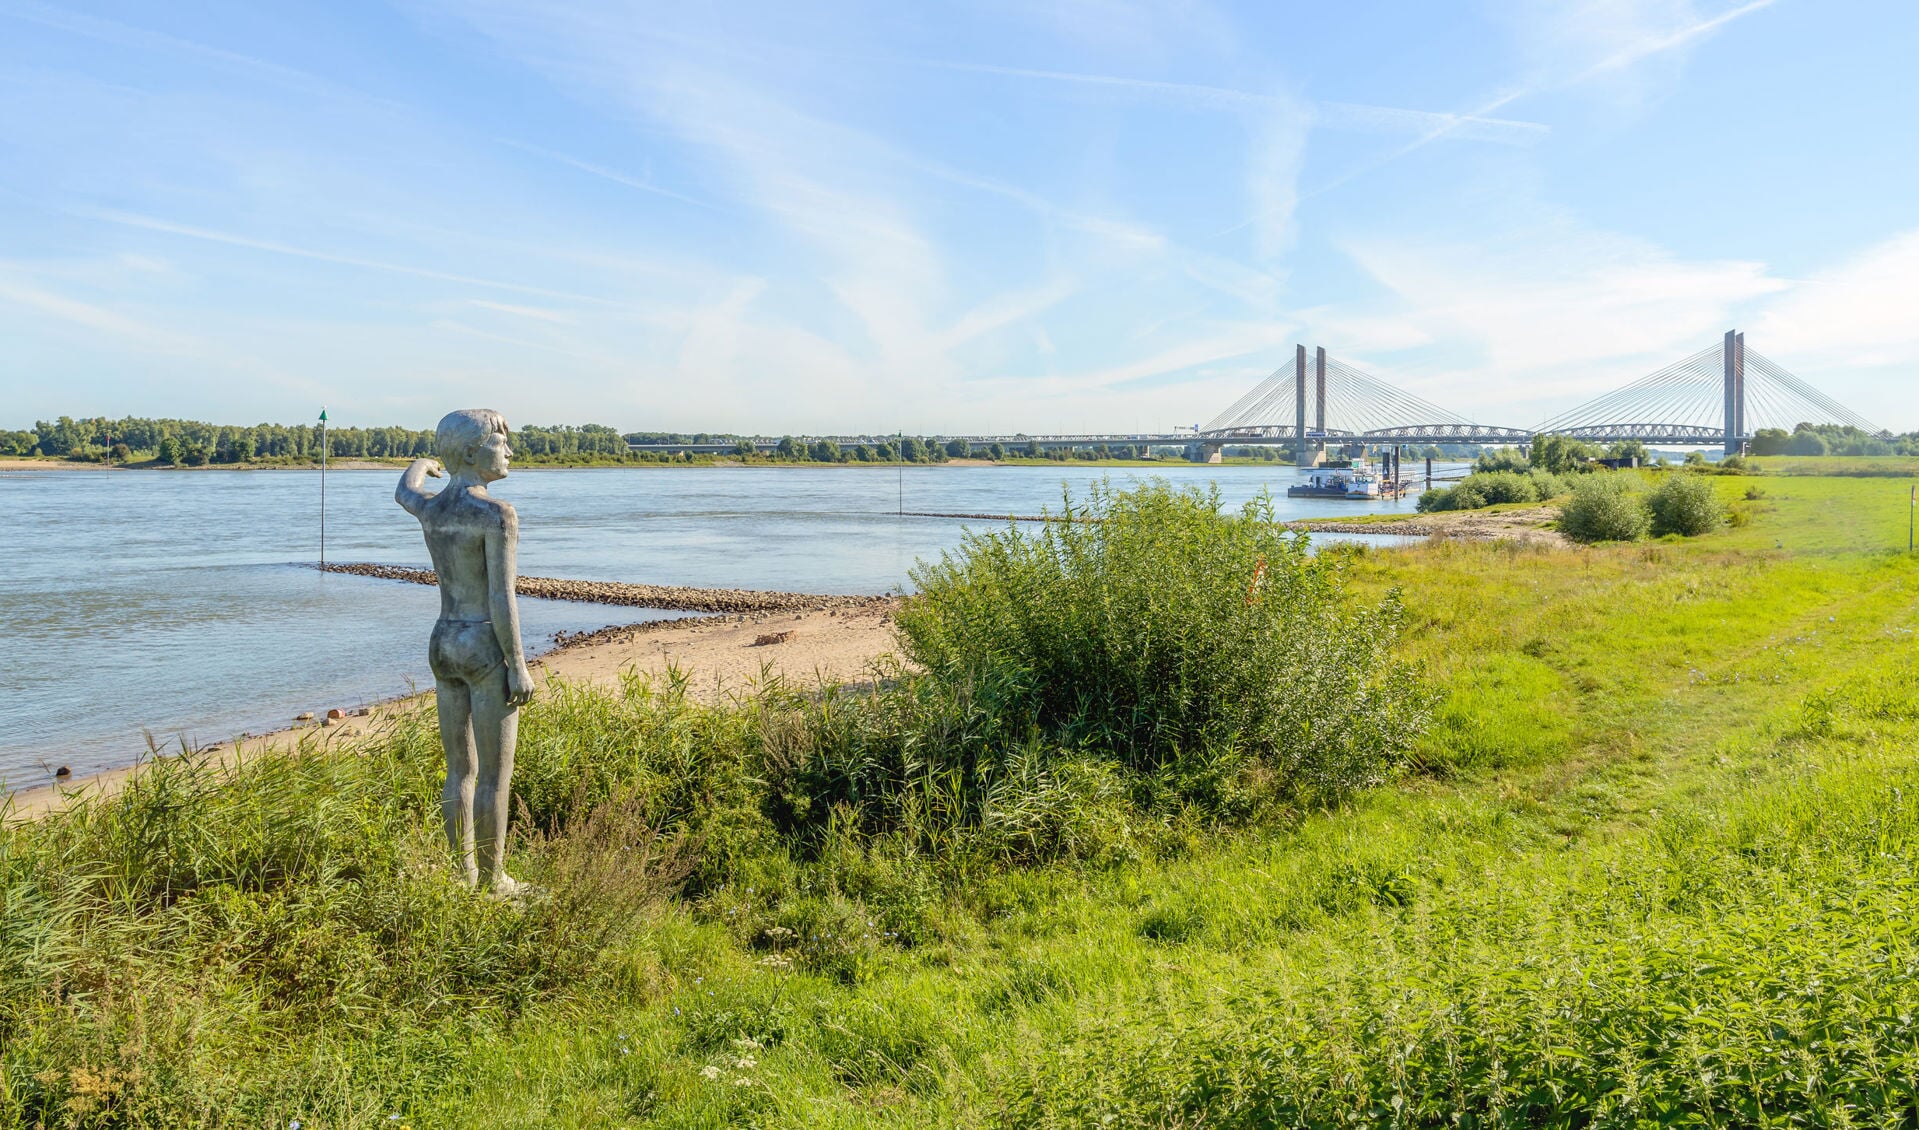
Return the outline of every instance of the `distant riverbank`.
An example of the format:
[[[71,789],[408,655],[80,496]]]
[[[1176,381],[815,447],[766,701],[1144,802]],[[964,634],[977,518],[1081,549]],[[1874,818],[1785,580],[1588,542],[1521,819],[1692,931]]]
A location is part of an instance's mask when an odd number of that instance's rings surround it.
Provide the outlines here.
[[[513,464],[514,471],[600,469],[659,469],[703,467],[798,468],[845,467],[887,469],[910,468],[1049,467],[1061,468],[1198,469],[1221,466],[1178,459],[1055,459],[1024,457],[996,460],[976,458],[949,458],[938,462],[866,461],[826,462],[729,456],[698,456],[682,461],[594,459],[517,458]],[[98,471],[240,471],[319,470],[319,461],[256,461],[189,466],[146,460],[117,463],[78,461],[48,456],[0,456],[0,472],[65,470]],[[413,461],[411,457],[343,457],[328,461],[328,470],[400,470]],[[1222,460],[1225,465],[1290,467],[1282,461],[1235,457]]]
[[[722,615],[701,613],[670,619],[613,624],[595,631],[559,634],[550,650],[531,662],[541,683],[556,677],[572,682],[617,686],[627,671],[662,678],[674,670],[685,675],[696,696],[713,702],[770,677],[809,685],[820,678],[839,683],[861,678],[878,659],[895,649],[891,620],[898,600],[887,598],[678,589],[687,607],[703,607],[757,595],[766,612]],[[227,764],[309,748],[347,745],[378,733],[398,715],[431,698],[431,690],[395,696],[363,707],[350,699],[312,702],[291,725],[197,746],[192,755]],[[117,794],[151,757],[136,763],[0,794],[0,816],[7,821],[36,819],[77,799]],[[66,763],[62,750],[44,750],[49,767]]]

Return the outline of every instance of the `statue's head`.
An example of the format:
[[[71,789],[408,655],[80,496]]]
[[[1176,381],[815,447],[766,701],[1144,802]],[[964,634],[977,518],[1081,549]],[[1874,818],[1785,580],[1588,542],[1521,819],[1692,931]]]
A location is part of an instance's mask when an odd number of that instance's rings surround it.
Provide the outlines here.
[[[511,454],[508,438],[508,425],[501,413],[488,409],[469,409],[450,412],[439,423],[436,434],[436,449],[440,460],[451,475],[467,471],[483,481],[494,481],[506,476]]]

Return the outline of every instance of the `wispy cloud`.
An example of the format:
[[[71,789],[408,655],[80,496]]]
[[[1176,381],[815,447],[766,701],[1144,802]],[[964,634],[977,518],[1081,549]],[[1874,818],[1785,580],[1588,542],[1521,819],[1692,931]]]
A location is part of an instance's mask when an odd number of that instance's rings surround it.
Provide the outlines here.
[[[1511,105],[1549,90],[1573,88],[1699,41],[1731,22],[1770,6],[1775,0],[1754,0],[1715,16],[1652,29],[1635,22],[1622,44],[1609,37],[1606,53],[1595,62],[1574,68],[1569,74],[1557,66],[1542,67],[1529,79],[1508,86],[1456,116],[1437,115],[1418,136],[1403,145],[1348,170],[1308,191],[1307,197],[1322,195],[1442,140],[1460,136],[1460,130],[1486,120]],[[1600,1],[1582,5],[1546,5],[1544,18],[1558,29],[1550,38],[1561,39],[1576,37],[1576,33],[1568,29],[1591,23],[1594,14],[1636,8],[1636,0]],[[1608,27],[1617,28],[1620,21],[1605,21]]]
[[[1481,363],[1455,372],[1448,394],[1431,397],[1474,418],[1520,427],[1532,421],[1509,418],[1530,409],[1540,418],[1705,346],[1744,303],[1782,291],[1786,285],[1758,262],[1730,260],[1688,261],[1646,241],[1597,231],[1563,218],[1515,232],[1491,247],[1436,239],[1356,240],[1346,247],[1357,263],[1390,289],[1399,302],[1371,316],[1391,316],[1429,340],[1473,345]]]
[[[101,42],[143,51],[164,53],[241,76],[293,90],[335,98],[344,97],[393,108],[402,106],[388,99],[377,98],[355,88],[288,65],[118,21],[40,4],[17,1],[0,4],[0,17],[30,23]]]
[[[364,269],[581,302],[615,304],[611,299],[502,280],[484,278],[439,270],[299,247],[283,243],[176,223],[154,217],[108,209],[73,208],[71,214],[108,223],[279,255]]]
[[[198,354],[204,351],[204,344],[175,331],[152,325],[107,308],[72,298],[27,281],[0,277],[0,299],[32,308],[42,314],[82,328],[127,338],[144,347],[182,354]]]
[[[1919,365],[1919,320],[1913,316],[1914,295],[1919,295],[1919,228],[1897,234],[1803,280],[1794,280],[1786,291],[1764,306],[1749,335],[1755,348],[1809,376],[1836,369]],[[1910,403],[1912,387],[1909,374],[1903,374],[1898,392]]]
[[[1542,123],[1492,118],[1478,114],[1458,114],[1334,101],[1311,101],[1220,86],[1109,75],[1035,69],[954,60],[914,59],[905,61],[928,68],[1111,89],[1204,109],[1242,113],[1311,113],[1313,124],[1327,128],[1373,132],[1419,131],[1461,139],[1527,145],[1548,135],[1551,129]]]
[[[1650,32],[1639,36],[1574,76],[1565,85],[1574,85],[1627,68],[1645,59],[1686,46],[1739,19],[1774,5],[1775,0],[1752,0],[1708,18],[1691,20],[1671,29]]]
[[[502,138],[501,143],[631,188],[701,208],[712,209],[716,207],[713,203],[598,165],[520,141]]]
[[[565,325],[577,324],[577,317],[567,312],[505,303],[481,299],[468,299],[470,305],[501,313],[505,313],[524,318]]]

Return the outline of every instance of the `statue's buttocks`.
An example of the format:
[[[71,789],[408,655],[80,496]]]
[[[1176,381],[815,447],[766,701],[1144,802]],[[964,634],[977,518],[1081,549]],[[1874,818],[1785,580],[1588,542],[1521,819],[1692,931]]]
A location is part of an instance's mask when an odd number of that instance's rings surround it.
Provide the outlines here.
[[[416,459],[403,476],[395,500],[420,521],[439,582],[442,609],[428,645],[448,774],[441,803],[447,836],[469,883],[501,894],[516,888],[503,869],[518,708],[530,699],[534,687],[521,648],[515,593],[518,524],[512,505],[488,496],[485,485],[506,476],[511,454],[506,421],[495,411],[481,409],[452,412],[441,421],[436,438],[440,461]],[[436,495],[423,492],[425,479],[449,475],[448,485]]]

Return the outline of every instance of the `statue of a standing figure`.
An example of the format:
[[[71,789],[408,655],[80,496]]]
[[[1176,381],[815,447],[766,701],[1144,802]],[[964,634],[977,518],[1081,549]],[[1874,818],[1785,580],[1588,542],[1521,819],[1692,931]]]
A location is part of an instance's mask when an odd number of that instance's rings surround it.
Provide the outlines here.
[[[476,409],[451,412],[437,425],[436,446],[441,460],[417,459],[405,470],[395,500],[421,523],[439,583],[442,611],[430,637],[429,660],[436,681],[438,718],[447,768],[442,804],[446,834],[468,884],[507,897],[518,889],[503,867],[519,707],[530,700],[534,685],[523,656],[515,597],[517,517],[511,504],[488,497],[486,485],[507,475],[511,453],[506,420],[494,410]],[[451,477],[445,488],[432,496],[422,491],[426,477],[440,477],[443,471]]]

